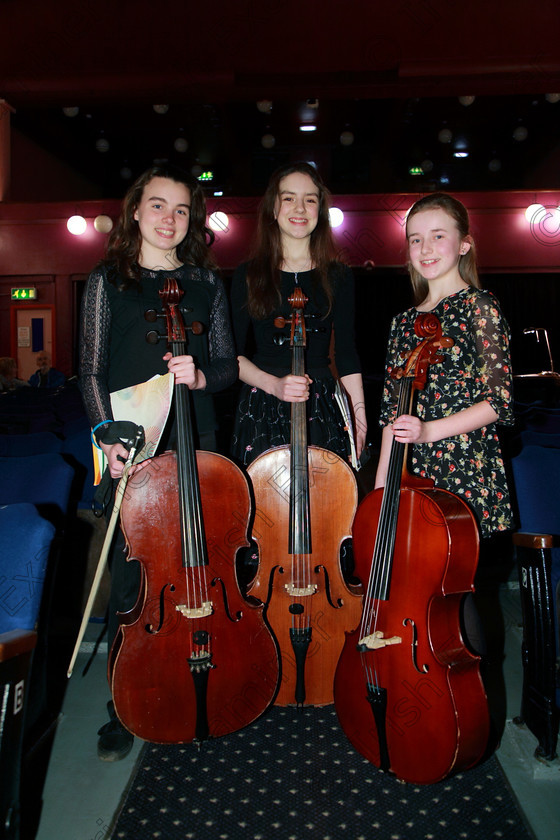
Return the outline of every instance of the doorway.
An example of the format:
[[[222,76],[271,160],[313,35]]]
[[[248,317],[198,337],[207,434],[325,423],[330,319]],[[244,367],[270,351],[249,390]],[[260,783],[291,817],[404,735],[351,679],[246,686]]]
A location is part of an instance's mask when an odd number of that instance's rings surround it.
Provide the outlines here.
[[[17,363],[17,377],[26,381],[37,369],[36,358],[39,351],[45,351],[50,355],[52,365],[56,363],[53,331],[54,305],[45,305],[38,307],[32,307],[28,305],[16,305],[11,307],[11,352]]]

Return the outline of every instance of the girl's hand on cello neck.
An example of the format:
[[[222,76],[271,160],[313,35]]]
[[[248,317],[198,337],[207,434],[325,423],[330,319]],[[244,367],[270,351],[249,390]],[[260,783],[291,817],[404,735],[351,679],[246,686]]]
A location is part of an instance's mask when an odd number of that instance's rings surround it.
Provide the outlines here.
[[[271,388],[270,392],[280,400],[287,402],[305,402],[309,397],[309,386],[312,381],[308,375],[300,376],[290,374],[283,377],[272,377]]]
[[[186,384],[190,390],[203,390],[206,386],[206,379],[204,374],[200,369],[196,367],[193,357],[189,355],[183,356],[173,356],[170,351],[162,357],[168,364],[169,372],[173,373],[175,377],[175,384]]]

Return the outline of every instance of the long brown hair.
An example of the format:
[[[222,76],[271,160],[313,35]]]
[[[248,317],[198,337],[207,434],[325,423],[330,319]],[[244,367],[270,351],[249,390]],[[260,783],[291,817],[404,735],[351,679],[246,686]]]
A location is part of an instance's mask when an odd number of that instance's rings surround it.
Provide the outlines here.
[[[458,268],[461,278],[470,286],[477,288],[481,287],[477,269],[475,244],[470,234],[470,226],[468,212],[464,205],[457,199],[447,193],[434,193],[425,196],[416,202],[411,208],[407,216],[406,230],[408,235],[409,222],[413,216],[420,212],[433,209],[440,209],[447,213],[455,222],[462,242],[467,237],[471,246],[467,253],[459,256]],[[428,283],[416,270],[409,261],[408,266],[414,297],[414,303],[419,304],[426,298],[428,291]]]
[[[207,268],[215,268],[215,263],[210,252],[210,247],[214,240],[214,234],[206,225],[206,203],[202,187],[197,180],[176,167],[158,165],[150,168],[137,178],[126,193],[119,218],[108,240],[106,255],[103,264],[117,269],[118,279],[110,275],[111,282],[118,282],[122,289],[140,284],[140,269],[138,263],[142,244],[142,240],[138,223],[134,218],[134,214],[141,200],[145,188],[154,177],[166,178],[188,187],[191,203],[188,233],[176,249],[177,256],[181,263]]]
[[[280,269],[283,258],[280,229],[275,218],[275,212],[282,179],[294,173],[299,173],[309,176],[318,191],[319,200],[317,225],[310,236],[309,244],[312,263],[316,268],[319,276],[319,283],[327,298],[329,312],[332,306],[333,294],[332,285],[328,275],[329,268],[336,256],[336,249],[329,222],[329,204],[330,194],[314,166],[305,162],[298,162],[278,168],[271,177],[259,208],[256,238],[247,272],[248,298],[248,309],[250,316],[260,320],[271,313],[281,302],[280,283]]]

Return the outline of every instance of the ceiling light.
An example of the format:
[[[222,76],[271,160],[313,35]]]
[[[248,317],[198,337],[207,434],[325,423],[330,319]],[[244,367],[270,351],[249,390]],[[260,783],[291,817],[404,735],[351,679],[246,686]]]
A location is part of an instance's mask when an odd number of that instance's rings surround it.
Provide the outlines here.
[[[329,221],[331,228],[337,228],[343,223],[344,219],[344,213],[340,208],[334,207],[329,208]]]
[[[467,158],[469,155],[469,153],[465,151],[455,151],[452,155],[456,158]]]
[[[268,133],[263,135],[261,139],[261,144],[264,148],[269,149],[274,147],[275,143],[275,138],[272,134]]]
[[[70,217],[67,221],[67,228],[70,233],[77,236],[82,235],[86,231],[87,225],[86,219],[80,215],[75,215]]]
[[[317,130],[317,126],[316,125],[311,123],[306,123],[308,124],[304,124],[300,125],[299,130],[302,132],[313,132]]]
[[[354,140],[354,135],[350,130],[346,130],[341,133],[340,138],[340,143],[344,146],[349,146],[353,144]]]
[[[545,209],[543,205],[538,203],[533,203],[526,208],[525,213],[525,218],[529,223],[533,223],[537,222],[538,218],[541,214],[545,212]]]
[[[229,221],[228,217],[226,213],[220,211],[216,211],[210,215],[208,222],[211,229],[216,232],[227,232],[229,229]]]
[[[104,233],[109,233],[113,226],[113,222],[110,216],[101,214],[97,216],[94,220],[94,227],[97,232]]]

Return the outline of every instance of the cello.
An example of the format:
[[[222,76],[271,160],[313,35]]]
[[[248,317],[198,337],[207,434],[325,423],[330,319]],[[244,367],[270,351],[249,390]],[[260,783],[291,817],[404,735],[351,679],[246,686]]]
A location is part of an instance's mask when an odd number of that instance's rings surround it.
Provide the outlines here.
[[[361,586],[344,582],[340,566],[341,543],[350,536],[352,520],[357,506],[357,486],[351,468],[336,454],[319,447],[307,445],[306,404],[295,402],[291,404],[291,444],[276,447],[260,455],[248,467],[255,498],[255,524],[252,535],[259,548],[259,566],[247,592],[266,603],[265,614],[279,645],[282,675],[275,705],[324,705],[332,702],[334,672],[344,641],[344,631],[355,626],[361,612]],[[291,326],[292,373],[301,376],[305,373],[304,355],[306,343],[306,329],[303,311],[307,298],[297,285],[289,301],[293,309],[291,319],[278,318],[274,322],[277,327]]]
[[[250,495],[247,481],[240,469],[227,458],[209,451],[195,452],[190,414],[190,392],[186,384],[176,384],[177,452],[167,452],[148,461],[131,476],[121,510],[121,523],[131,559],[141,562],[142,580],[138,600],[132,610],[122,615],[122,622],[110,654],[109,677],[115,710],[124,727],[142,739],[162,743],[184,743],[229,734],[251,723],[271,704],[278,684],[278,659],[275,642],[263,619],[263,605],[242,598],[235,572],[235,553],[248,544],[247,531],[250,514]],[[166,318],[168,343],[174,356],[186,354],[186,331],[179,305],[183,294],[174,278],[170,278],[161,294]],[[195,333],[203,328],[195,321],[190,328]]]
[[[479,670],[479,658],[466,649],[461,633],[459,613],[463,594],[472,591],[479,546],[478,525],[468,505],[449,491],[434,488],[434,481],[410,475],[406,468],[406,445],[393,439],[385,487],[370,492],[359,505],[353,528],[356,575],[368,581],[362,618],[357,629],[348,634],[335,676],[335,708],[343,730],[356,749],[373,764],[407,782],[428,785],[475,764],[485,751],[489,731],[489,714]],[[453,339],[443,336],[439,320],[430,313],[420,313],[414,325],[419,344],[410,354],[404,368],[393,370],[392,376],[400,380],[397,416],[412,411],[414,391],[425,387],[428,365],[442,361],[441,349],[453,345]]]

